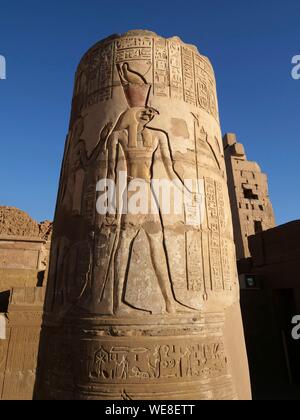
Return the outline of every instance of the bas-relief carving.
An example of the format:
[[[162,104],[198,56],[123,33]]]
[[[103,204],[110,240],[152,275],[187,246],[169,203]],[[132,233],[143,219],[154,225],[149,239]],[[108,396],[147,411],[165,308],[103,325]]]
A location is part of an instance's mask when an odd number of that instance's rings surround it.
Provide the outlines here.
[[[146,232],[142,229],[137,236],[132,247],[132,251],[130,261],[125,294],[124,299],[131,306],[153,314],[161,314],[165,309],[165,302],[157,281],[156,274],[152,267],[151,252]]]
[[[78,388],[84,389],[92,384],[99,398],[110,395],[113,399],[117,398],[138,399],[138,394],[132,386],[138,385],[138,389],[142,392],[142,386],[147,385],[151,387],[148,392],[158,392],[152,386],[158,386],[161,382],[172,385],[182,383],[187,390],[189,383],[194,385],[197,380],[197,387],[201,386],[203,394],[202,398],[205,398],[205,392],[215,392],[216,398],[235,398],[230,379],[228,362],[222,338],[207,338],[202,340],[198,338],[190,338],[188,342],[177,339],[165,337],[151,341],[145,337],[142,343],[133,343],[132,339],[116,343],[110,337],[100,341],[94,339],[82,340],[78,346],[72,349],[71,341],[66,340],[66,335],[55,342],[53,335],[48,337],[49,357],[47,367],[52,365],[51,359],[55,360],[55,368],[48,371],[48,378],[56,381],[57,387],[56,391],[46,389],[47,398],[58,398],[62,391],[60,387],[65,385],[59,378],[59,372],[65,371],[65,379],[68,383],[74,377]],[[215,380],[218,384],[218,389],[227,388],[219,393],[211,388]],[[174,391],[163,389],[163,393],[172,397]]]
[[[121,152],[125,160],[128,182],[132,179],[138,179],[143,182],[147,194],[151,203],[157,203],[157,199],[152,190],[151,184],[153,163],[158,149],[166,171],[170,179],[179,179],[184,188],[183,183],[174,169],[169,137],[164,131],[147,126],[159,112],[147,105],[149,87],[144,77],[135,71],[126,62],[119,70],[120,76],[129,107],[120,117],[107,141],[108,155],[108,178],[116,181],[117,175],[116,171],[118,155]],[[115,255],[112,260],[114,264],[115,293],[114,312],[119,315],[126,313],[132,313],[135,305],[126,305],[128,275],[132,251],[135,242],[141,230],[145,233],[144,238],[149,250],[152,265],[160,290],[165,302],[165,310],[170,313],[176,312],[176,307],[180,310],[180,305],[176,301],[173,291],[168,266],[168,258],[164,245],[164,232],[159,207],[156,214],[135,215],[129,214],[117,215],[114,223],[119,225],[118,237],[115,249]],[[139,278],[138,271],[135,277]]]
[[[160,379],[167,381],[174,379],[179,379],[186,380],[196,378],[203,380],[221,376],[228,373],[227,361],[222,341],[207,343],[173,344],[167,343],[134,348],[130,346],[112,347],[106,344],[102,344],[94,354],[91,365],[81,367],[88,370],[90,379],[99,382],[121,382],[128,383],[140,380],[144,383],[156,381]]]
[[[90,384],[95,384],[95,397],[102,398],[105,384],[111,384],[110,394],[119,397],[132,397],[124,385],[166,383],[205,381],[207,388],[201,385],[201,395],[213,396],[208,380],[215,379],[223,396],[233,396],[231,377],[220,326],[209,320],[197,331],[191,328],[197,317],[209,310],[220,313],[236,299],[236,271],[234,267],[234,254],[228,214],[230,210],[227,197],[223,152],[218,138],[217,107],[214,77],[208,61],[175,39],[165,40],[148,36],[144,37],[134,36],[120,38],[94,47],[82,61],[77,76],[71,125],[62,174],[57,213],[59,224],[53,243],[47,319],[65,319],[77,330],[67,332],[70,342],[60,343],[62,332],[58,333],[53,349],[52,369],[46,371],[50,383],[75,382],[80,395],[89,394]],[[156,205],[156,214],[122,214],[128,198],[134,197],[135,192],[124,193],[118,204],[118,214],[96,214],[96,203],[100,196],[96,191],[96,183],[104,177],[119,183],[119,171],[125,172],[127,187],[132,179],[138,178],[151,203]],[[194,180],[199,179],[203,186],[204,198],[199,202],[200,190],[187,190],[188,199],[182,207],[182,215],[162,215],[159,199],[151,187],[153,177],[176,179],[181,190],[187,174]],[[99,112],[98,133],[90,129],[85,131],[85,124],[90,124],[90,107],[101,102],[106,111]],[[170,99],[185,101],[185,110],[181,116],[165,108]],[[73,363],[80,367],[74,380],[71,373]],[[141,322],[153,324],[153,329],[137,326]],[[63,226],[64,217],[70,218],[68,229]],[[76,341],[75,357],[69,346]],[[163,328],[154,327],[161,319],[165,324]],[[59,372],[68,370],[65,381]],[[52,389],[49,393],[58,396],[60,392]],[[80,327],[76,328],[76,317],[80,319]],[[186,339],[177,341],[182,332]],[[98,108],[93,106],[93,119]],[[87,388],[81,394],[80,385]],[[176,320],[182,324],[171,325]],[[61,346],[65,354],[60,356]]]
[[[91,207],[95,207],[95,202],[91,204],[90,200],[93,199],[96,201],[96,193],[95,182],[97,182],[97,177],[101,175],[101,167],[106,160],[103,156],[105,143],[112,127],[111,123],[107,123],[100,132],[99,139],[93,150],[88,154],[86,148],[85,141],[82,136],[84,131],[84,118],[81,117],[77,122],[69,137],[61,181],[61,188],[59,196],[59,202],[66,211],[71,211],[73,216],[79,216],[83,214],[88,218],[90,218]],[[91,187],[93,188],[94,197],[89,196],[92,192]]]
[[[73,102],[73,121],[83,110],[92,105],[111,99],[113,94],[113,87],[120,82],[116,68],[122,64],[133,65],[138,72],[145,77],[146,82],[152,85],[153,94],[158,97],[172,98],[182,100],[196,107],[203,109],[218,120],[218,114],[215,83],[212,69],[207,59],[196,53],[192,48],[183,46],[176,40],[167,40],[157,37],[140,38],[136,36],[122,38],[99,45],[89,52],[80,64],[75,83],[75,96]]]
[[[214,231],[215,224],[209,224],[209,242],[204,241],[200,220],[199,203],[190,204],[186,203],[182,222],[194,228],[195,232],[175,232],[174,240],[181,248],[176,250],[170,232],[165,231],[164,220],[158,207],[156,215],[143,215],[135,216],[128,214],[104,217],[95,215],[96,193],[95,185],[101,174],[117,182],[119,166],[121,159],[129,181],[135,178],[142,180],[146,191],[151,198],[151,204],[160,202],[150,187],[154,164],[159,158],[169,179],[177,179],[183,184],[179,166],[175,166],[171,142],[168,133],[152,126],[159,111],[147,105],[150,89],[144,74],[140,74],[131,63],[124,62],[116,66],[129,108],[114,122],[107,123],[101,131],[98,142],[88,157],[83,139],[84,127],[84,118],[80,118],[73,128],[67,148],[60,197],[62,206],[74,216],[84,216],[90,223],[92,229],[87,240],[62,251],[57,270],[63,272],[64,284],[60,291],[60,301],[76,303],[90,309],[110,314],[133,314],[136,308],[140,310],[137,314],[148,313],[174,313],[188,309],[201,310],[203,301],[207,300],[206,290],[223,290],[225,282],[228,287],[230,277],[224,267],[224,282],[220,264],[228,255],[226,240],[216,236],[220,231]],[[196,167],[195,179],[200,179],[204,154],[220,175],[222,162],[221,150],[209,141],[209,137],[201,125],[199,115],[191,114],[194,127],[194,163]],[[183,120],[172,119],[172,134],[189,139],[188,124]],[[210,280],[205,272],[205,256],[211,253]],[[144,259],[134,254],[135,242],[139,242],[144,251]],[[149,282],[146,286],[140,268],[141,259]],[[209,184],[205,182],[206,198],[209,204]],[[192,56],[186,52],[186,60]],[[216,213],[216,223],[220,216]]]

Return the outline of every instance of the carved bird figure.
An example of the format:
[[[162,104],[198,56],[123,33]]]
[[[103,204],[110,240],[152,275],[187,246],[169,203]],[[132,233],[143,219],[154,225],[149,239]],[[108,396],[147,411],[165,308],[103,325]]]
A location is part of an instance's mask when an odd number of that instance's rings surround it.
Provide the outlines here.
[[[147,84],[147,82],[145,78],[139,73],[131,69],[128,63],[124,63],[122,66],[118,65],[118,70],[122,81],[126,83],[127,84]]]

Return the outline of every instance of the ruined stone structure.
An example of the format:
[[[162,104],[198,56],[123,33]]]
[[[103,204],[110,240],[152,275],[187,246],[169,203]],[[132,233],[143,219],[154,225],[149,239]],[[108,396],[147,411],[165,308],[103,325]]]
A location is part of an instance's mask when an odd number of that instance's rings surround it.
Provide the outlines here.
[[[5,337],[0,342],[0,400],[32,400],[33,396],[36,373],[37,359],[39,346],[45,291],[45,287],[24,287],[11,289],[9,293],[9,305],[6,313],[0,315],[5,322]]]
[[[292,339],[292,318],[299,313],[300,305],[299,271],[300,267],[300,251],[299,242],[300,222],[296,221],[282,226],[275,227],[275,220],[272,205],[269,198],[267,176],[262,173],[257,163],[248,161],[242,144],[238,143],[235,134],[226,134],[224,138],[225,158],[227,169],[229,192],[233,217],[234,233],[238,259],[238,268],[241,292],[241,305],[249,362],[253,395],[254,399],[299,399],[300,370],[299,357],[300,342]]]
[[[256,162],[248,161],[245,152],[244,146],[238,142],[235,134],[230,133],[225,135],[223,139],[225,152],[225,157],[232,214],[234,231],[234,237],[238,260],[244,258],[250,257],[250,253],[248,245],[248,237],[262,231],[267,230],[275,226],[275,219],[273,210],[268,191],[268,182],[266,174],[262,173],[261,169]]]
[[[238,264],[241,289],[241,304],[250,368],[252,387],[255,399],[299,399],[300,377],[300,365],[299,361],[300,341],[292,339],[292,320],[295,315],[300,314],[300,287],[299,283],[300,261],[300,245],[299,241],[300,229],[300,221],[298,220],[268,230],[249,237],[249,246],[251,258],[240,260]]]
[[[34,221],[25,213],[20,210],[9,207],[0,207],[0,400],[31,400],[33,395],[43,308],[45,291],[52,226],[50,222],[46,222],[39,224]]]
[[[239,291],[229,198],[218,111],[215,76],[209,60],[200,54],[194,46],[184,44],[179,38],[164,39],[149,31],[132,31],[123,35],[116,35],[98,43],[88,51],[80,62],[76,76],[70,128],[66,144],[59,189],[51,253],[51,259],[39,359],[39,366],[36,399],[250,399],[250,388],[239,302]],[[164,210],[163,200],[166,194],[157,194],[153,187],[154,180],[175,180],[176,191],[186,193],[179,212]],[[106,186],[117,184],[121,189],[116,206],[101,214],[101,204],[106,201],[101,182],[104,178]],[[135,214],[129,205],[143,201],[155,207]],[[132,182],[138,180],[140,193],[132,189]]]

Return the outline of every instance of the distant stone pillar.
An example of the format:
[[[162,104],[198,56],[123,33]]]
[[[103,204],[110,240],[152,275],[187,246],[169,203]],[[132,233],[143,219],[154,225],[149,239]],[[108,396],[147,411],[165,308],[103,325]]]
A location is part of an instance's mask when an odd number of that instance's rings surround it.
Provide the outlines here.
[[[225,161],[227,172],[228,184],[233,223],[234,239],[236,249],[237,259],[239,260],[252,257],[249,247],[249,238],[258,233],[274,228],[276,224],[273,207],[270,199],[267,175],[262,172],[260,166],[255,162],[247,160],[245,149],[242,143],[239,143],[234,133],[226,133],[223,140],[225,155]]]
[[[232,228],[214,74],[211,64],[194,46],[184,44],[179,38],[164,39],[149,31],[132,31],[122,35],[116,35],[98,43],[88,51],[80,62],[76,76],[70,130],[66,144],[56,212],[46,304],[39,360],[39,377],[36,386],[36,398],[43,399],[250,399],[249,378],[239,304],[239,293]],[[116,194],[110,193],[116,184]]]

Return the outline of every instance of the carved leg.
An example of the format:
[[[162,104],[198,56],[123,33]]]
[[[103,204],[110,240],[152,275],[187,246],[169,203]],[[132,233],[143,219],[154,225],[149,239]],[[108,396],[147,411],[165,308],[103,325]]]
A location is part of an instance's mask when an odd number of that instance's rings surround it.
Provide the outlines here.
[[[159,284],[162,293],[165,300],[166,305],[166,309],[168,313],[176,313],[176,309],[180,306],[175,300],[174,294],[172,289],[171,284],[169,273],[167,266],[167,259],[165,249],[163,243],[163,232],[153,234],[147,233],[148,240],[149,240],[152,262]]]
[[[126,284],[128,272],[130,261],[131,253],[134,241],[140,229],[128,229],[125,231],[121,231],[120,236],[118,247],[116,252],[115,261],[115,306],[115,314],[118,315],[130,314],[138,310],[131,307],[124,302],[126,290]]]

